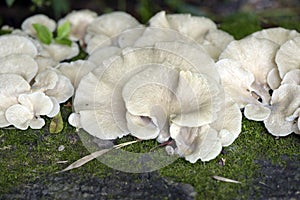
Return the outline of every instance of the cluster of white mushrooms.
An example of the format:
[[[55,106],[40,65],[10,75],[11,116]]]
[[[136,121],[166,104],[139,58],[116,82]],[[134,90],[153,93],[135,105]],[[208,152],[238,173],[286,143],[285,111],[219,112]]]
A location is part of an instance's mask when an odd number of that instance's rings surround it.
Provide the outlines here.
[[[161,143],[171,140],[176,141],[167,147],[168,151],[181,156],[193,164],[198,160],[207,161],[215,158],[221,151],[222,147],[231,145],[241,132],[242,109],[246,118],[263,122],[270,133],[275,136],[285,136],[293,132],[300,135],[300,33],[282,28],[265,29],[237,41],[229,34],[219,29],[213,21],[204,17],[197,17],[186,14],[167,14],[163,11],[158,13],[149,20],[147,26],[139,23],[135,18],[124,12],[116,12],[100,15],[88,10],[72,11],[57,23],[43,14],[30,17],[23,22],[21,31],[16,29],[9,34],[0,36],[0,127],[12,126],[24,130],[28,128],[39,129],[46,124],[41,116],[45,115],[51,118],[60,112],[59,104],[65,102],[73,96],[73,105],[74,111],[69,117],[69,123],[77,128],[82,128],[90,134],[102,140],[112,140],[129,134],[142,140],[155,139]],[[71,23],[71,30],[69,37],[72,42],[70,46],[54,43],[44,44],[38,40],[36,31],[32,25],[37,23],[45,26],[52,32],[61,24],[67,21]],[[79,53],[79,47],[88,53],[86,60],[66,61]]]

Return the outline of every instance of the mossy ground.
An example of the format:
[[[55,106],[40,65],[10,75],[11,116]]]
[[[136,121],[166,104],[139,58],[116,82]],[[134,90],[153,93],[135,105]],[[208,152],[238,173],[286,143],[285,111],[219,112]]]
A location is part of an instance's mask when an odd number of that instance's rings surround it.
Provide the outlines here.
[[[281,138],[276,138],[268,134],[262,123],[250,121],[243,119],[242,132],[239,137],[231,146],[224,148],[222,153],[215,159],[209,162],[204,163],[199,161],[193,165],[183,159],[179,159],[170,165],[159,170],[159,175],[175,181],[188,183],[195,187],[198,194],[197,199],[244,199],[255,198],[255,191],[259,191],[260,185],[255,184],[253,180],[260,178],[260,165],[256,162],[259,160],[267,160],[277,164],[285,165],[285,160],[281,159],[283,156],[291,158],[291,160],[300,160],[300,137],[293,134],[289,136]],[[83,145],[74,129],[66,123],[68,115],[71,111],[70,107],[62,106],[62,115],[65,123],[63,131],[57,134],[52,134],[48,131],[50,120],[48,119],[45,127],[40,130],[30,130],[24,131],[13,129],[0,129],[0,196],[12,190],[12,189],[33,181],[37,178],[53,174],[75,161],[89,153]],[[221,25],[221,28],[231,33],[238,39],[252,32],[262,28],[262,19],[257,16],[241,14],[225,19]],[[87,173],[100,178],[105,177],[111,174],[112,170],[98,161],[94,160],[79,168],[73,170],[76,175],[80,176]],[[146,149],[150,149],[158,144],[154,141],[145,141],[131,145],[125,149],[129,150],[142,152]],[[240,181],[241,184],[228,183],[217,181],[211,177],[215,175],[222,176]],[[298,28],[297,25],[291,23],[286,20],[281,23],[288,28]],[[62,151],[57,150],[61,144],[66,148]],[[275,20],[274,26],[281,24]],[[67,163],[60,163],[60,161],[67,161]]]

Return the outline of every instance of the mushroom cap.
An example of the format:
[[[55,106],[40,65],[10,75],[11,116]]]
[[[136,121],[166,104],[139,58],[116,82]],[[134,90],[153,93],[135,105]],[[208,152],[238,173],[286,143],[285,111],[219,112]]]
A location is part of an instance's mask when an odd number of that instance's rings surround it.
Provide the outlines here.
[[[239,107],[237,103],[233,101],[233,100],[229,95],[225,94],[225,104],[224,104],[222,109],[218,112],[218,117],[214,122],[209,125],[218,132],[219,137],[221,141],[222,146],[228,146],[232,144],[239,135],[241,131],[242,118],[242,114]]]
[[[165,11],[161,11],[152,17],[149,21],[150,26],[152,27],[163,28],[174,29],[185,36],[190,37],[193,39],[197,40],[197,41],[206,34],[208,30],[217,28],[216,24],[211,20],[208,18],[204,17],[192,16],[189,14],[172,14],[166,15]]]
[[[77,88],[73,104],[75,112],[80,114],[80,122],[83,128],[92,135],[102,139],[114,139],[129,134],[127,127],[126,116],[126,109],[122,94],[123,86],[135,75],[152,65],[158,65],[167,67],[173,70],[187,70],[192,72],[203,73],[208,72],[207,76],[212,76],[212,79],[220,80],[218,76],[211,71],[215,68],[213,60],[202,50],[197,49],[193,49],[193,54],[190,53],[192,47],[182,43],[178,44],[174,43],[165,44],[158,44],[153,47],[137,48],[127,48],[123,50],[120,56],[116,56],[105,61],[91,72],[82,78]],[[165,133],[161,140],[168,137]],[[135,115],[138,113],[129,113]]]
[[[295,124],[298,124],[293,121],[297,116],[295,112],[300,109],[300,85],[288,84],[284,84],[277,89],[273,91],[271,102],[271,113],[268,118],[264,120],[265,126],[272,135],[277,136],[285,136],[291,134],[295,129]]]
[[[46,26],[49,30],[50,32],[54,32],[54,31],[56,27],[56,22],[48,17],[48,16],[41,14],[38,14],[31,16],[24,20],[21,26],[22,30],[28,34],[34,36],[36,35],[36,32],[32,25],[33,24],[37,23]]]
[[[26,54],[32,57],[35,57],[38,53],[37,48],[33,42],[29,39],[26,37],[17,35],[9,34],[10,35],[6,35],[0,36],[0,57],[4,57],[8,55],[15,54]]]
[[[31,86],[34,91],[40,91],[44,92],[50,97],[54,97],[58,103],[62,103],[68,100],[74,93],[74,88],[69,78],[68,78],[62,74],[62,73],[55,69],[51,68],[49,68],[42,72],[37,75],[35,79],[35,83]]]
[[[116,56],[120,55],[122,50],[120,48],[113,46],[109,46],[105,47],[99,48],[92,52],[88,58],[88,62],[89,61],[93,63],[97,66],[102,64],[103,62],[104,61],[114,56]]]
[[[46,124],[44,120],[38,116],[42,115],[46,115],[50,113],[53,109],[53,105],[51,99],[42,92],[33,92],[35,93],[24,94],[20,94],[18,98],[18,100],[20,104],[16,104],[11,106],[6,110],[5,115],[6,118],[8,122],[9,122],[17,128],[22,130],[26,130],[29,126],[34,129],[39,129]]]
[[[281,83],[282,85],[285,84],[291,84],[300,85],[300,69],[294,69],[290,71],[285,74]]]
[[[88,39],[85,39],[85,41],[87,44],[86,50],[88,54],[91,54],[98,49],[102,47],[111,46],[112,44],[111,38],[105,35],[103,35],[99,34],[101,35],[96,35]]]
[[[85,34],[86,34],[87,26],[97,17],[97,13],[87,9],[82,9],[84,10],[74,10],[68,14],[63,18],[58,21],[58,25],[60,25],[67,21],[69,21],[71,25],[71,31],[69,36],[71,40],[75,40],[76,41],[84,38]]]
[[[299,37],[300,35],[300,33],[295,30],[291,30],[280,27],[276,27],[274,28],[270,28],[255,32],[256,33],[251,34],[251,36],[253,36],[257,38],[266,39],[270,40],[280,45],[284,44],[285,42],[295,37]]]
[[[52,43],[49,45],[42,44],[43,48],[41,55],[46,57],[50,57],[56,61],[60,62],[61,61],[72,58],[79,54],[79,47],[77,43],[74,42],[73,41],[71,46],[63,45],[55,43]]]
[[[24,54],[13,54],[4,57],[0,57],[0,74],[9,73],[19,74],[20,75],[29,82],[33,79],[36,74],[38,70],[38,66],[36,62],[33,58],[28,55]]]
[[[217,131],[208,125],[197,127],[192,128],[184,127],[179,126],[173,123],[170,127],[170,131],[171,137],[175,140],[176,144],[176,151],[180,156],[184,156],[187,161],[194,163],[199,159],[203,161],[208,161],[214,159],[221,152],[222,148],[221,142]]]
[[[115,36],[127,29],[132,28],[139,25],[140,23],[133,17],[125,12],[117,11],[118,12],[113,12],[106,14],[104,14],[94,19],[88,26],[87,30],[88,34],[96,35],[99,34],[103,34],[109,37]]]
[[[74,88],[78,88],[77,87],[82,77],[87,74],[95,68],[96,68],[96,65],[93,63],[87,60],[76,60],[78,61],[70,62],[71,63],[65,62],[61,63],[55,67],[57,68],[57,69],[68,78],[69,78]]]
[[[5,127],[10,125],[10,124],[7,120],[4,114],[5,114],[6,109],[15,104],[18,103],[17,99],[20,94],[29,92],[30,90],[30,86],[28,82],[22,77],[20,75],[14,74],[0,74],[0,100],[1,98],[0,105],[0,127]]]
[[[279,73],[278,68],[274,68],[271,70],[270,71],[267,76],[267,82],[270,88],[270,89],[274,90],[278,88],[280,85],[282,80],[281,79],[279,75]]]
[[[41,56],[37,56],[36,58],[35,56],[35,61],[37,62],[38,66],[38,73],[39,73],[47,69],[48,68],[52,68],[58,65],[59,62],[50,57]]]
[[[227,94],[238,104],[240,108],[244,108],[248,103],[254,104],[257,102],[255,98],[251,95],[251,90],[252,90],[251,86],[254,81],[254,77],[252,73],[247,70],[248,69],[243,68],[241,63],[235,60],[229,59],[222,59],[216,63],[217,69],[221,77],[221,81],[224,88],[226,94]]]
[[[275,60],[277,64],[279,72],[280,77],[283,78],[286,73],[294,69],[300,69],[300,56],[299,58],[300,52],[300,37],[296,37],[290,40],[289,40],[282,45],[280,47],[278,51],[277,52]]]
[[[244,114],[246,118],[251,120],[258,121],[262,121],[268,118],[271,112],[271,110],[269,108],[262,105],[251,104],[247,104],[245,107]]]

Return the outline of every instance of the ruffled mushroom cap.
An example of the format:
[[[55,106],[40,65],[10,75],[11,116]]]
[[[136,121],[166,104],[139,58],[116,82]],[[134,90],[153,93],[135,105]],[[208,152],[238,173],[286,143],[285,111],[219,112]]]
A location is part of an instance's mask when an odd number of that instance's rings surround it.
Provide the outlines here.
[[[0,57],[4,57],[13,54],[25,54],[31,56],[33,59],[38,53],[38,52],[37,48],[33,42],[29,39],[26,37],[17,35],[9,34],[10,35],[6,35],[0,36]]]
[[[4,57],[0,57],[0,74],[9,73],[18,74],[20,75],[30,83],[30,82],[35,76],[38,70],[38,66],[36,62],[33,58],[28,55],[24,54],[13,54]]]
[[[73,41],[71,46],[63,45],[55,43],[52,43],[49,45],[42,44],[43,48],[43,50],[39,54],[45,57],[49,57],[58,62],[68,59],[70,59],[78,55],[79,53],[79,47],[77,43],[74,42]]]
[[[83,77],[77,89],[73,105],[76,113],[80,113],[80,122],[83,128],[91,134],[102,139],[113,139],[124,136],[129,133],[127,126],[126,118],[126,109],[124,100],[121,94],[123,94],[122,89],[129,80],[139,73],[146,69],[150,63],[153,65],[162,65],[177,71],[182,70],[205,74],[218,83],[219,78],[212,59],[202,50],[191,47],[182,43],[164,43],[158,44],[154,47],[127,49],[123,50],[121,56],[117,56],[104,63],[87,75]],[[133,122],[141,123],[140,119],[135,118],[141,113],[131,111],[127,117]],[[153,116],[149,114],[144,116],[150,118],[158,126],[159,120],[157,116],[155,121]],[[164,125],[159,125],[160,129]],[[161,114],[160,110],[156,111]],[[160,89],[154,86],[155,89]],[[194,52],[192,55],[190,52]],[[153,78],[154,76],[148,76]]]
[[[120,55],[122,50],[118,47],[112,46],[108,46],[106,47],[98,48],[94,51],[92,52],[88,58],[88,62],[89,61],[93,63],[97,66],[102,64],[103,62],[104,61],[114,56]]]
[[[282,79],[280,77],[279,73],[278,68],[274,68],[271,70],[270,71],[267,76],[267,82],[270,88],[270,89],[274,90],[278,88],[280,86]]]
[[[28,82],[23,78],[19,75],[15,74],[0,74],[0,100],[1,98],[0,105],[0,127],[5,127],[10,125],[10,124],[7,120],[4,114],[5,114],[6,110],[12,105],[18,103],[17,99],[20,94],[29,92],[30,90],[30,86]]]
[[[279,50],[277,52],[275,60],[277,64],[279,72],[281,78],[283,78],[286,73],[294,69],[300,69],[300,37],[296,37],[292,39],[287,41],[287,42],[280,46]]]
[[[43,92],[50,97],[54,97],[57,102],[58,103],[62,103],[66,101],[72,96],[74,92],[74,88],[70,80],[60,72],[58,70],[52,69],[50,68],[38,74],[35,79],[35,83],[32,86],[32,90],[35,91],[39,91]]]
[[[86,52],[89,54],[91,54],[95,51],[102,47],[112,46],[113,45],[110,37],[109,37],[105,35],[96,35],[92,37],[89,40],[85,39],[87,44],[86,48]]]
[[[45,26],[50,30],[48,31],[52,32],[55,30],[56,26],[56,22],[45,15],[41,14],[37,14],[30,17],[23,21],[22,25],[21,26],[22,30],[28,34],[32,36],[36,36],[36,32],[32,25],[33,24],[37,23]]]
[[[86,33],[87,27],[97,16],[97,13],[94,12],[90,10],[84,9],[85,10],[80,10],[72,11],[72,12],[68,14],[63,18],[58,21],[58,25],[62,24],[67,21],[69,21],[71,25],[71,31],[69,36],[71,40],[75,40],[75,41],[79,40],[83,40],[84,37]]]
[[[265,126],[272,135],[277,136],[286,136],[294,132],[299,132],[299,125],[300,103],[300,85],[288,84],[284,84],[277,89],[273,91],[271,102],[271,113],[269,117],[264,121]]]
[[[36,92],[28,94],[23,94],[19,95],[18,100],[19,104],[16,104],[11,106],[6,110],[5,114],[6,120],[17,128],[22,130],[26,130],[29,126],[33,129],[39,129],[45,125],[45,123],[44,119],[40,118],[41,115],[47,115],[52,112],[53,108],[53,104],[50,98],[47,96],[42,92]]]
[[[73,62],[67,63],[68,62],[61,63],[55,67],[60,71],[60,72],[70,79],[71,82],[74,87],[76,89],[82,77],[89,73],[91,71],[95,68],[96,68],[96,65],[89,61],[85,60],[78,60]]]
[[[289,84],[300,85],[300,69],[294,69],[290,71],[285,74],[281,83],[282,85],[285,84]]]
[[[213,21],[209,19],[204,17],[200,17],[192,16],[189,14],[174,14],[166,15],[165,11],[161,11],[154,16],[149,20],[150,27],[155,28],[172,29],[178,31],[178,33],[196,42],[205,49],[208,54],[216,61],[220,54],[227,45],[234,39],[232,36],[225,32],[217,29],[217,25]],[[169,39],[165,41],[170,41]]]
[[[260,31],[258,31],[250,35],[257,38],[266,39],[270,40],[280,45],[284,44],[285,42],[296,37],[300,37],[300,33],[294,30],[290,30],[280,27],[275,27],[277,28],[272,28],[264,29]]]
[[[275,55],[278,49],[278,45],[270,40],[264,39],[258,39],[254,37],[249,37],[236,41],[232,41],[227,47],[220,55],[220,59],[224,59],[227,58],[235,60],[241,63],[241,65],[244,69],[253,74],[254,78],[254,82],[252,83],[251,87],[257,96],[262,99],[262,103],[268,105],[270,99],[269,90],[270,88],[267,83],[267,77],[269,72],[273,69],[277,67],[274,61]]]

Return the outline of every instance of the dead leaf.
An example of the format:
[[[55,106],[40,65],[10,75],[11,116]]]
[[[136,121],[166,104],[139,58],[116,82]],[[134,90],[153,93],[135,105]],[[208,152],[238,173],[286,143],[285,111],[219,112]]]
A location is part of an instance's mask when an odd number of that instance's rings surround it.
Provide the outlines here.
[[[240,185],[241,182],[231,179],[219,176],[213,176],[214,179],[219,181],[231,183],[239,183]]]
[[[50,123],[49,130],[50,133],[60,133],[63,129],[63,120],[61,114],[61,112],[60,112],[55,116],[53,117]]]
[[[74,169],[80,167],[85,164],[94,159],[104,154],[113,149],[118,149],[134,143],[141,141],[142,140],[134,140],[136,141],[132,141],[123,143],[116,145],[115,144],[112,148],[104,149],[94,152],[89,155],[85,156],[82,158],[76,161],[70,165],[66,168],[60,171],[59,171],[55,173],[60,173]]]

